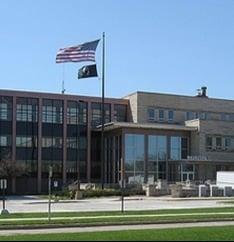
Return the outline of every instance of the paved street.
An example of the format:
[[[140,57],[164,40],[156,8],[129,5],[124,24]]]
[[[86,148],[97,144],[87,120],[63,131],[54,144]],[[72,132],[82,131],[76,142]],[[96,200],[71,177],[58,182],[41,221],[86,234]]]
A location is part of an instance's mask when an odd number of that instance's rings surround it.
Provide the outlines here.
[[[232,199],[230,198],[211,199],[207,198],[202,199],[194,198],[187,198],[181,199],[171,198],[170,196],[158,197],[143,197],[139,196],[137,197],[129,197],[125,198],[125,210],[139,210],[162,209],[191,208],[214,207],[234,206],[234,204],[226,204],[220,202],[222,201]],[[64,201],[60,201],[52,204],[52,211],[107,211],[120,210],[121,206],[121,202],[119,197],[113,197],[109,198],[105,198],[87,199],[75,201],[75,200]],[[33,196],[26,196],[24,197],[9,197],[6,203],[6,207],[10,213],[21,212],[48,212],[48,200],[43,199],[39,199]]]

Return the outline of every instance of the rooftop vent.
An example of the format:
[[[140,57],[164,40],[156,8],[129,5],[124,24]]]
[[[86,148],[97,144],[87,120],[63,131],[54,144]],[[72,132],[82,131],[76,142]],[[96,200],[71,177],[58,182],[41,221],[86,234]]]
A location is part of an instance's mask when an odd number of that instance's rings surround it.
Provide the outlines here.
[[[203,87],[200,88],[202,89],[197,89],[198,92],[197,97],[204,97],[208,98],[207,93],[207,87],[203,86]]]

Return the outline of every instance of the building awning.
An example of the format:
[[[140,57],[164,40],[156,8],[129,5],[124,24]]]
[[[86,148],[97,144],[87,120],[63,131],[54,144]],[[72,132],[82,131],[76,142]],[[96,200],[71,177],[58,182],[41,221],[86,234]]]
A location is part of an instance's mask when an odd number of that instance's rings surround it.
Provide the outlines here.
[[[122,128],[126,128],[143,129],[164,130],[183,131],[197,131],[197,127],[189,127],[182,125],[171,124],[149,123],[137,123],[119,122],[109,122],[111,123],[106,123],[104,126],[104,131],[109,131]],[[98,127],[97,125],[97,130],[100,131],[102,126],[100,124]]]

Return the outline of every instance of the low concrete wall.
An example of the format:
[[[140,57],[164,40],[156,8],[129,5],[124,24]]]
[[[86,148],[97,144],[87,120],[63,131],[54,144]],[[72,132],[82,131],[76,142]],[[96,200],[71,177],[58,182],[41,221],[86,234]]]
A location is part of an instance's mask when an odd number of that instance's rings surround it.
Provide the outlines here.
[[[159,189],[155,186],[157,185],[147,185],[145,188],[146,192],[146,196],[158,196],[169,195],[170,193],[169,189]]]

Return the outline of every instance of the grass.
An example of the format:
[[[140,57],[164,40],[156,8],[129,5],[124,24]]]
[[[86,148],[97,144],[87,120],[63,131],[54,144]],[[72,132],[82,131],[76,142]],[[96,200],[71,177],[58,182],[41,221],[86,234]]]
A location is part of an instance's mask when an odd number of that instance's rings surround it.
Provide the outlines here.
[[[120,231],[95,232],[75,233],[44,234],[26,235],[0,236],[0,241],[173,241],[234,241],[234,226],[225,226],[223,227],[217,227],[187,228],[165,229],[136,230]]]
[[[76,226],[97,225],[120,224],[154,223],[179,222],[211,221],[216,220],[234,220],[234,214],[216,214],[219,213],[234,213],[234,207],[225,207],[223,208],[209,208],[187,209],[154,210],[138,211],[127,211],[123,214],[117,211],[105,212],[64,212],[52,213],[52,218],[50,222],[50,226],[54,225],[67,226]],[[48,226],[48,220],[46,219],[48,215],[47,213],[14,213],[16,214],[4,215],[0,215],[0,228],[8,227],[23,226],[29,227],[42,226]],[[7,219],[13,219],[21,218],[19,219],[35,218],[31,221],[27,220],[15,221],[7,221]],[[45,218],[45,220],[39,220],[39,218]],[[185,215],[189,213],[191,215]],[[159,215],[165,215],[163,216],[157,216]]]

